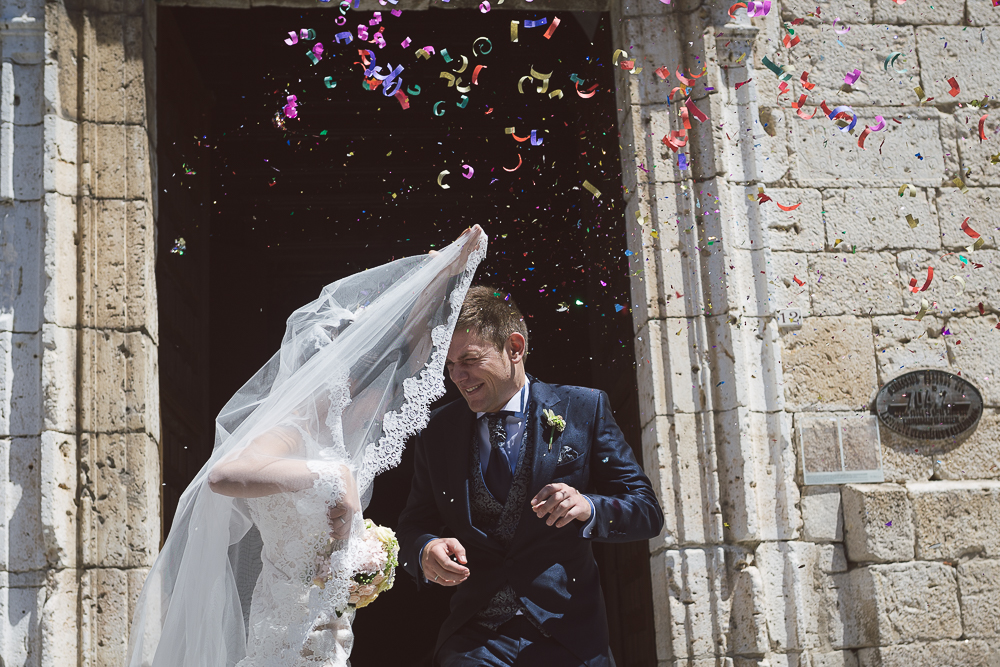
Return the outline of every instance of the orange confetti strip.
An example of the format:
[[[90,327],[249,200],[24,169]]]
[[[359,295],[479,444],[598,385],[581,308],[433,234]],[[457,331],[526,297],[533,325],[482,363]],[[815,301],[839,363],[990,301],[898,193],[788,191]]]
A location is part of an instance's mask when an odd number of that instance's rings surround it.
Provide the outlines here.
[[[963,232],[967,234],[970,238],[974,239],[979,239],[981,235],[977,232],[971,228],[971,227],[968,223],[969,217],[966,217],[964,221],[961,224],[961,228]]]
[[[868,136],[872,131],[870,127],[866,126],[864,130],[861,134],[858,140],[858,146],[864,150],[866,150],[864,145],[865,141]]]
[[[981,115],[978,125],[980,142],[986,140],[985,131],[985,122],[987,118],[988,114]]]
[[[949,89],[949,94],[953,97],[957,96],[960,92],[960,88],[958,83],[956,77],[952,77],[947,80],[952,87],[950,91]]]
[[[504,170],[508,172],[513,172],[520,168],[522,166],[523,162],[523,161],[519,153],[518,152],[519,161],[517,166],[511,169],[509,169],[505,167],[503,167]]]
[[[597,93],[598,84],[593,85],[588,91],[587,93],[581,92],[579,88],[579,84],[578,81],[575,85],[576,91],[579,96],[586,99],[593,97]]]
[[[732,5],[729,9],[729,16],[734,19],[735,19],[734,11],[739,8],[746,8],[746,4],[742,2],[739,2]]]
[[[471,81],[474,85],[478,85],[477,79],[480,71],[488,66],[482,65],[477,65],[474,70]]]
[[[817,110],[815,108],[812,114],[807,116],[803,110],[807,96],[804,94],[802,94],[797,102],[792,102],[792,107],[801,118],[808,120],[812,119],[816,115]]]
[[[660,67],[653,71],[663,80],[667,80],[670,76],[670,72],[668,68],[664,67]]]
[[[814,89],[816,84],[807,81],[809,74],[807,71],[804,71],[800,78],[800,83],[806,90],[810,90]]]
[[[805,282],[797,278],[797,276],[793,275],[793,281],[800,286],[804,286]]]
[[[791,206],[785,206],[775,200],[775,202],[779,209],[786,211],[791,211],[797,209],[801,205],[802,201],[796,204]]]

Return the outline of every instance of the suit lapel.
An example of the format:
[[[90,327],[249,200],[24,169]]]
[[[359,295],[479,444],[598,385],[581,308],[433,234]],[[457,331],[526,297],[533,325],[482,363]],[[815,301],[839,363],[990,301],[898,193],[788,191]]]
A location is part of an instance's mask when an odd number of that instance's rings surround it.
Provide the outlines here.
[[[550,453],[547,438],[551,429],[546,423],[543,413],[543,409],[552,409],[562,401],[551,386],[532,379],[530,391],[530,408],[528,413],[531,420],[526,431],[526,437],[531,437],[534,445],[531,480],[528,489],[529,502],[552,477],[558,457],[558,452],[554,446]],[[564,413],[567,406],[560,406]]]

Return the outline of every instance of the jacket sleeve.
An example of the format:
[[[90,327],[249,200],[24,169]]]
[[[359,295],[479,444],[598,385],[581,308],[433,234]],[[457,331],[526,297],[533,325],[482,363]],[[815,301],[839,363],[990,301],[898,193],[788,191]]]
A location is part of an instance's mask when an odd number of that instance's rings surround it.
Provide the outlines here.
[[[664,525],[663,513],[647,476],[643,473],[612,414],[606,392],[600,391],[595,415],[590,456],[590,487],[594,491],[586,494],[594,503],[596,518],[590,533],[591,539],[602,542],[624,542],[650,539],[660,534]]]
[[[409,496],[405,507],[399,519],[397,531],[400,545],[399,560],[407,572],[416,579],[418,590],[426,585],[420,566],[420,552],[427,542],[438,537],[443,528],[443,523],[433,497],[423,434],[416,437],[414,451],[414,472]]]

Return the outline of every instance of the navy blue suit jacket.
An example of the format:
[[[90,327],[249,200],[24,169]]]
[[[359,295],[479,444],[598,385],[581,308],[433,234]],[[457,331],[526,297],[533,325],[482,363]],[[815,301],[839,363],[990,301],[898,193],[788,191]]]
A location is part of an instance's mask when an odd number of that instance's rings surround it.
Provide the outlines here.
[[[475,417],[462,398],[435,411],[415,443],[415,473],[408,501],[399,521],[400,563],[423,586],[418,554],[428,540],[438,537],[446,525],[466,549],[470,577],[456,588],[451,604],[451,613],[440,630],[437,647],[488,603],[504,582],[509,582],[530,614],[557,640],[587,664],[606,664],[608,633],[604,601],[590,541],[621,542],[649,539],[658,535],[664,526],[663,514],[647,477],[641,470],[612,415],[605,392],[587,388],[544,384],[532,378],[525,438],[533,438],[534,450],[530,482],[520,521],[509,550],[472,525],[470,507],[471,450]],[[582,523],[576,520],[561,528],[547,525],[531,511],[530,501],[546,484],[563,482],[588,495],[595,505],[596,517],[589,540],[580,536]],[[543,408],[565,417],[566,430],[556,433],[550,450],[551,428],[544,422]],[[578,456],[557,465],[558,454],[568,445]]]

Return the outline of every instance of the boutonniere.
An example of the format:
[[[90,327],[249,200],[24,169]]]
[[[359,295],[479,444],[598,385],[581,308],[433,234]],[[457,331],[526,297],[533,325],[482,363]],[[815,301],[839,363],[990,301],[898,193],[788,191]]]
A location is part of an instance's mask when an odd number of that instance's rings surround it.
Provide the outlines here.
[[[543,414],[547,425],[551,427],[550,438],[548,450],[551,451],[555,433],[556,431],[561,432],[566,428],[566,421],[561,415],[557,415],[551,410],[547,409],[543,409]]]

